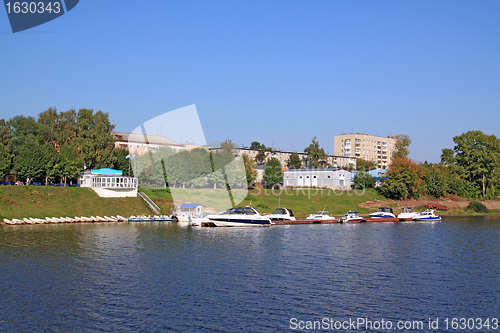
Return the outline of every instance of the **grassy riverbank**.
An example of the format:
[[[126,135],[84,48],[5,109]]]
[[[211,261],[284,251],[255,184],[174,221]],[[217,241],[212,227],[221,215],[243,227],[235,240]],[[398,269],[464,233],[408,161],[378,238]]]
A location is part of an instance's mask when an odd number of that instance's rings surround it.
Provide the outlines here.
[[[419,212],[427,209],[423,206],[428,203],[437,203],[449,207],[449,211],[441,210],[437,211],[440,215],[451,216],[472,216],[498,214],[499,209],[490,209],[490,213],[482,214],[471,211],[466,208],[470,200],[457,197],[440,199],[426,198],[398,201],[400,200],[389,200],[380,195],[376,189],[368,189],[364,191],[335,191],[324,189],[265,190],[253,189],[244,194],[245,198],[239,205],[247,205],[251,202],[253,207],[257,208],[262,213],[271,213],[280,205],[292,209],[298,218],[303,218],[312,213],[319,210],[326,210],[336,217],[341,216],[351,209],[366,215],[376,210],[381,206],[388,206],[393,208],[396,215],[401,212],[400,207],[412,207]],[[199,203],[218,211],[229,208],[227,192],[222,190],[202,189],[175,189],[176,200],[182,203]],[[170,191],[166,189],[141,189],[162,208],[162,213],[170,214],[173,203]],[[495,208],[500,205],[500,201],[490,201],[486,204],[491,208]],[[221,203],[226,203],[226,207],[216,206]]]
[[[357,191],[337,191],[316,189],[274,190],[263,190],[255,189],[241,193],[233,192],[234,196],[244,198],[239,206],[251,204],[262,213],[272,213],[279,205],[292,209],[298,218],[303,218],[312,213],[319,210],[327,210],[331,214],[338,217],[343,215],[349,210],[355,210],[365,215],[376,210],[380,206],[388,206],[393,208],[397,215],[400,211],[399,207],[412,206],[419,211],[425,210],[423,206],[426,202],[433,202],[453,207],[447,211],[437,211],[441,215],[459,215],[466,216],[498,214],[498,209],[490,209],[490,214],[479,214],[466,209],[467,202],[459,201],[450,202],[449,200],[425,199],[402,201],[387,200],[374,189],[369,189],[363,192]],[[18,218],[29,217],[40,218],[56,216],[102,216],[119,215],[126,216],[142,214],[153,214],[141,198],[100,198],[95,192],[88,188],[50,187],[40,186],[0,186],[0,218]],[[230,207],[230,202],[226,191],[209,189],[175,189],[176,199],[182,203],[199,203],[211,208],[215,211],[220,211]],[[168,189],[140,189],[161,207],[163,214],[171,214],[173,206],[172,195]],[[487,204],[493,208],[500,205],[500,201],[494,201]]]
[[[78,188],[43,186],[0,186],[0,217],[10,219],[15,218],[34,217],[32,218],[56,217],[93,216],[116,215],[129,216],[133,214],[151,214],[150,210],[141,198],[101,198],[94,191],[89,188]]]
[[[353,191],[338,191],[315,189],[281,190],[263,190],[255,189],[249,191],[245,198],[239,205],[242,206],[252,204],[252,206],[258,209],[260,213],[271,213],[280,205],[292,209],[298,218],[303,218],[312,213],[319,210],[326,210],[335,215],[343,215],[349,210],[356,210],[363,214],[367,214],[373,211],[373,209],[359,207],[358,204],[368,201],[381,200],[385,200],[376,190],[370,189],[363,192]],[[216,207],[219,202],[228,202],[227,192],[208,189],[199,190],[187,189],[176,189],[175,194],[184,199],[181,203],[200,203],[212,208],[216,211],[220,211],[230,207]],[[143,191],[162,208],[162,212],[168,213],[169,210],[173,203],[171,195],[169,191],[164,189],[140,189]]]

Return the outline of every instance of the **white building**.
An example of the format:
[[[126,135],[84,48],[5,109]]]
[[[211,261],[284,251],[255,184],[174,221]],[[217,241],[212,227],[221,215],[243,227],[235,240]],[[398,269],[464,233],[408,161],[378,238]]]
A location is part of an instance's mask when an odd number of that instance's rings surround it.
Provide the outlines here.
[[[351,189],[351,172],[344,169],[293,169],[284,171],[283,182],[284,186],[293,187],[324,187],[341,190],[347,190]]]
[[[122,171],[118,170],[103,168],[105,169],[90,169],[84,170],[81,174],[80,187],[90,187],[101,197],[137,197],[138,183],[138,178],[122,176]]]

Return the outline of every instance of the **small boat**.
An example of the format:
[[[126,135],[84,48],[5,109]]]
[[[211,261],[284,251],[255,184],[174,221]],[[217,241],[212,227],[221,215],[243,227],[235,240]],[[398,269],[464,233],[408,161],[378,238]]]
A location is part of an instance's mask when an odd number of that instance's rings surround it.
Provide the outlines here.
[[[331,216],[329,216],[327,211],[318,211],[313,214],[311,214],[305,219],[310,220],[336,220],[335,217]]]
[[[415,216],[415,220],[420,221],[441,221],[441,216],[437,215],[434,214],[434,210],[430,209],[427,209],[416,217]]]
[[[219,227],[224,226],[232,227],[236,226],[240,227],[243,226],[268,226],[272,225],[271,220],[267,217],[263,216],[255,209],[251,207],[247,206],[248,207],[238,207],[228,214],[208,215],[205,220],[207,222],[211,222]]]
[[[266,215],[264,216],[268,218],[272,221],[295,221],[296,219],[294,216],[293,212],[289,209],[285,208],[278,208],[271,214]]]
[[[150,220],[150,218],[149,217],[141,216],[133,216],[133,215],[128,218],[129,223],[130,222],[145,222]]]
[[[24,223],[23,220],[17,219],[12,219],[12,223],[15,224],[22,224]]]
[[[419,213],[414,211],[412,208],[413,207],[404,207],[403,206],[402,211],[397,217],[400,219],[405,219],[412,220],[416,218],[419,214]]]
[[[360,216],[358,212],[350,211],[340,218],[340,222],[343,223],[358,223],[365,222],[365,219]]]
[[[396,217],[394,213],[393,214],[393,209],[389,207],[380,207],[377,212],[375,212],[368,215],[373,218],[394,218]]]
[[[116,216],[119,221],[127,221],[127,218],[126,218],[122,216],[118,215]]]
[[[11,225],[16,224],[16,223],[12,221],[5,218],[4,217],[3,221],[6,225],[7,224]]]

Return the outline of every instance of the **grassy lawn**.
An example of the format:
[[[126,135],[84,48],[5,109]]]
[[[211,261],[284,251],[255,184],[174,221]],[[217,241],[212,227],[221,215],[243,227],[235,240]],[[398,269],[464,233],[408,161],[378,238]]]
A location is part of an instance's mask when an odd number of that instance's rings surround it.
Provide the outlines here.
[[[142,214],[150,215],[151,211],[141,198],[101,198],[94,191],[89,188],[40,186],[0,186],[0,217],[10,219],[15,218],[34,217],[32,218],[56,217],[93,216],[104,216],[119,215],[127,217],[131,215]]]

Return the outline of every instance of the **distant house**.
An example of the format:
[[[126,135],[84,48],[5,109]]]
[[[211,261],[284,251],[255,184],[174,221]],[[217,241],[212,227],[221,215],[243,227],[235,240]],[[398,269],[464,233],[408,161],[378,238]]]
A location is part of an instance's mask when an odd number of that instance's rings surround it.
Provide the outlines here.
[[[346,190],[351,189],[351,172],[344,169],[292,169],[284,171],[283,185],[289,187],[327,187],[333,189]]]
[[[177,150],[185,150],[186,146],[169,139],[162,136],[154,135],[147,135],[131,133],[116,132],[112,132],[112,134],[116,140],[115,146],[118,148],[123,148],[128,150],[132,154],[142,155],[148,152],[157,152],[161,148],[171,148]]]
[[[191,217],[203,215],[205,206],[201,204],[192,203],[190,204],[182,204],[178,206],[177,213],[178,215],[191,216]]]
[[[138,179],[134,177],[123,176],[121,170],[104,168],[102,169],[88,169],[81,171],[80,187],[91,187],[100,197],[137,197]]]

